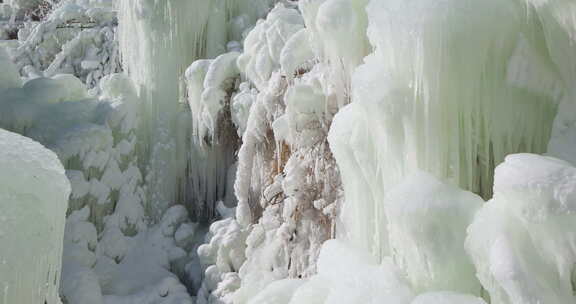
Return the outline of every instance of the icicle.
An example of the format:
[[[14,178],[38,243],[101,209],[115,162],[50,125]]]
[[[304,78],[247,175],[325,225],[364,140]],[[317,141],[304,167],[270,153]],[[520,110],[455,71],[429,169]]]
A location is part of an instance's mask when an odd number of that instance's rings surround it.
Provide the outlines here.
[[[355,179],[345,184],[347,199],[346,207],[356,212],[345,212],[346,221],[345,228],[354,242],[380,257],[388,253],[385,235],[378,236],[383,241],[371,249],[374,233],[386,234],[386,220],[383,211],[385,194],[408,174],[417,169],[425,170],[444,180],[487,197],[491,195],[493,169],[510,153],[525,151],[542,153],[546,148],[558,102],[564,88],[555,67],[539,48],[543,40],[532,20],[526,18],[526,8],[512,1],[427,1],[389,1],[371,1],[367,9],[369,20],[368,34],[375,50],[356,71],[353,77],[353,102],[348,109],[337,114],[331,133],[331,147],[342,169],[344,180]],[[347,178],[348,174],[357,178]]]
[[[220,111],[231,84],[226,83],[236,72],[234,53],[215,58],[213,66],[204,60],[189,67],[197,58],[213,58],[226,51],[227,43],[230,39],[242,39],[230,29],[231,21],[238,16],[245,22],[237,21],[247,27],[263,14],[273,1],[219,0],[210,1],[200,0],[171,0],[163,1],[121,0],[119,9],[120,43],[122,57],[125,69],[135,84],[143,101],[144,125],[139,132],[140,142],[139,146],[140,158],[144,160],[148,197],[148,211],[157,219],[162,211],[179,199],[183,199],[201,209],[205,207],[202,202],[209,201],[212,210],[218,198],[223,198],[223,191],[218,189],[220,183],[225,184],[228,166],[232,164],[235,141],[209,152],[198,146],[208,134],[215,137]],[[189,130],[182,122],[190,119],[181,116],[184,108],[180,104],[186,102],[185,92],[192,112],[192,132],[194,136],[192,142],[185,139]],[[182,90],[184,80],[189,86]]]

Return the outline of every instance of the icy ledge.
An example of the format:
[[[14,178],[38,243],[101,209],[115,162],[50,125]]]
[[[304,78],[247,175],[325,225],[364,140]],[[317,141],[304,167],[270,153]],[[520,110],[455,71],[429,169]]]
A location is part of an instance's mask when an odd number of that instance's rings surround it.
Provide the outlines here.
[[[65,217],[70,191],[70,186],[63,167],[55,154],[38,143],[28,138],[0,129],[0,210],[0,243],[5,245],[0,246],[0,303],[37,303],[56,304],[61,303],[58,293],[61,268]]]

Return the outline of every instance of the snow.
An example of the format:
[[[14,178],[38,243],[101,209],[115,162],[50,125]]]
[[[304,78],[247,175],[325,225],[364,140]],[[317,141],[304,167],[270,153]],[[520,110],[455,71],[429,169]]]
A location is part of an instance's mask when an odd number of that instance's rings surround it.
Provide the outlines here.
[[[250,88],[249,84],[245,82],[239,85],[239,90],[233,98],[231,107],[231,111],[232,119],[238,131],[238,136],[242,137],[245,132],[247,128],[248,120],[250,112],[250,108],[255,101],[257,93],[257,90]]]
[[[280,63],[282,50],[290,37],[303,28],[303,22],[302,18],[296,9],[286,7],[279,4],[268,14],[266,20],[260,20],[247,36],[244,42],[244,52],[238,60],[239,68],[246,76],[259,90],[263,90],[271,76],[272,71],[276,69]]]
[[[239,55],[236,51],[220,55],[213,60],[199,60],[194,62],[185,72],[188,91],[188,101],[193,119],[193,130],[196,144],[203,145],[204,138],[214,138],[218,131],[218,119],[222,114],[223,109],[226,105],[228,92],[235,87],[235,79],[240,75],[236,65],[236,60]]]
[[[2,211],[0,218],[0,255],[0,297],[3,303],[37,303],[60,304],[59,289],[61,271],[65,217],[70,189],[70,185],[64,173],[63,167],[56,155],[37,142],[11,132],[0,129],[0,204]]]
[[[279,61],[283,74],[290,79],[297,73],[299,69],[308,69],[313,65],[312,63],[315,58],[313,50],[310,45],[311,41],[310,35],[308,29],[301,29],[287,40],[281,52]]]
[[[25,23],[23,28],[18,31],[18,42],[12,46],[10,52],[20,70],[26,77],[31,78],[42,76],[51,77],[57,74],[73,74],[90,88],[96,87],[100,79],[106,75],[121,71],[118,53],[118,47],[115,39],[116,31],[116,14],[111,7],[105,7],[95,8],[85,3],[75,3],[71,1],[62,1],[48,14],[46,18],[36,23]]]
[[[573,126],[572,71],[558,63],[570,58],[570,13],[561,10],[562,4],[539,3],[537,15],[525,14],[526,4],[497,1],[391,1],[299,1],[305,26],[292,35],[294,58],[280,56],[280,67],[275,55],[276,41],[264,35],[271,22],[281,23],[288,7],[279,6],[247,36],[238,63],[241,73],[259,91],[251,106],[240,152],[236,192],[239,199],[236,218],[244,227],[253,229],[247,239],[246,261],[240,270],[241,285],[234,297],[240,303],[273,297],[277,279],[307,277],[307,272],[283,273],[283,261],[289,251],[276,241],[285,237],[297,245],[299,241],[289,216],[300,215],[310,189],[296,181],[305,179],[306,157],[297,158],[298,153],[325,140],[324,122],[329,130],[328,139],[342,178],[345,198],[336,223],[336,238],[375,262],[390,265],[405,281],[406,294],[390,293],[400,303],[459,302],[481,303],[486,280],[477,280],[478,257],[468,255],[465,245],[466,231],[484,202],[480,197],[498,199],[498,181],[493,189],[494,168],[508,155],[518,152],[544,153],[571,159]],[[299,294],[298,301],[306,303],[332,303],[329,290],[346,290],[336,280],[325,282],[315,276],[310,289],[303,285],[295,291],[280,296],[282,302]],[[271,174],[266,161],[281,162],[282,144],[288,145],[290,155],[281,175]],[[354,303],[381,288],[364,283],[348,301]],[[271,157],[264,143],[276,140],[275,155]],[[544,17],[545,32],[539,32],[536,20]],[[523,202],[542,202],[528,193]],[[313,199],[313,205],[325,209],[322,199]],[[318,264],[319,278],[323,275],[321,254]],[[552,208],[546,204],[535,211],[539,213]],[[520,174],[513,179],[524,182],[527,177]],[[559,215],[571,212],[565,208],[557,211]],[[281,194],[288,196],[277,201],[273,200]],[[498,249],[502,256],[506,256],[506,249]],[[338,300],[347,301],[345,295],[339,295]],[[289,264],[298,263],[300,255]],[[559,182],[547,175],[551,183]],[[345,260],[340,254],[338,264]]]
[[[211,224],[208,232],[205,237],[207,242],[199,246],[197,250],[199,259],[204,273],[204,278],[198,292],[197,303],[212,303],[220,301],[224,303],[232,303],[232,295],[239,287],[240,279],[238,275],[238,271],[245,260],[246,239],[249,231],[242,228],[233,217],[233,213],[234,209],[227,209],[221,202],[219,210],[225,218]]]
[[[29,10],[33,8],[41,2],[41,0],[7,0],[6,3],[16,10],[20,12],[19,13],[23,14],[27,10]]]

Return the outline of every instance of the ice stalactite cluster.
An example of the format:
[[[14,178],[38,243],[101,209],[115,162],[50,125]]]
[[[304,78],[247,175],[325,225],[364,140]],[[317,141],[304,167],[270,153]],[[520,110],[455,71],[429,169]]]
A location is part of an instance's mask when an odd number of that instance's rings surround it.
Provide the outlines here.
[[[214,59],[204,59],[196,61],[186,69],[185,78],[187,102],[190,111],[185,114],[192,115],[186,121],[192,123],[187,125],[189,150],[185,182],[184,201],[194,201],[193,206],[199,218],[210,219],[217,216],[216,207],[216,202],[222,199],[228,207],[235,207],[233,189],[228,181],[235,177],[235,153],[238,149],[239,138],[232,120],[230,104],[233,92],[238,82],[239,73],[235,63],[238,52],[230,52],[218,56]]]
[[[68,196],[70,192],[70,185],[64,173],[63,167],[55,154],[37,142],[17,134],[0,129],[0,191],[0,204],[2,211],[0,218],[0,255],[0,303],[35,303],[60,304],[59,289],[62,261],[62,245]]]
[[[138,94],[142,101],[144,119],[140,136],[139,155],[147,163],[145,173],[148,190],[148,211],[156,217],[175,201],[186,201],[193,213],[209,218],[214,217],[214,203],[224,196],[228,171],[233,162],[233,149],[219,146],[219,142],[215,141],[210,149],[203,149],[191,141],[190,133],[204,132],[195,128],[203,125],[197,120],[205,112],[191,113],[186,111],[186,92],[193,95],[188,97],[192,109],[198,109],[194,105],[209,104],[206,113],[214,119],[226,94],[224,82],[230,76],[225,57],[216,58],[213,70],[206,75],[191,75],[200,71],[185,71],[195,59],[215,57],[238,45],[242,38],[243,31],[255,22],[256,18],[265,14],[271,1],[224,0],[210,1],[185,1],[181,0],[161,1],[125,0],[119,2],[120,42],[124,66],[137,88]],[[200,85],[194,77],[208,77],[197,91],[185,88],[187,82],[193,82],[196,86]],[[208,124],[213,129],[216,122],[212,121]],[[199,99],[195,94],[202,94]],[[189,16],[194,11],[194,17]]]
[[[425,170],[444,180],[487,197],[491,195],[493,169],[508,153],[523,152],[545,153],[558,104],[568,90],[546,50],[546,38],[539,33],[539,18],[526,16],[527,6],[517,1],[471,1],[451,2],[417,1],[413,3],[402,3],[394,1],[372,2],[367,7],[370,24],[367,32],[375,50],[355,72],[353,86],[353,103],[338,114],[331,132],[331,146],[342,170],[347,200],[343,214],[346,228],[358,245],[380,256],[388,255],[385,201],[386,194],[411,172],[418,169]],[[495,26],[499,30],[488,30],[486,26]],[[351,121],[357,122],[350,128]]]

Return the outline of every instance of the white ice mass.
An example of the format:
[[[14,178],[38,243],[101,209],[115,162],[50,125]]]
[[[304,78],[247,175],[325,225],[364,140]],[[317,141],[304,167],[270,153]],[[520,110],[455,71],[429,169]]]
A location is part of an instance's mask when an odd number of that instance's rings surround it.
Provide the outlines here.
[[[0,0],[0,304],[574,304],[576,297],[576,2],[565,0]]]
[[[64,169],[54,153],[33,140],[11,132],[0,130],[0,206],[2,210],[0,217],[0,287],[0,298],[3,303],[41,303],[56,304],[60,303],[58,291],[62,272],[62,253],[65,218],[70,185],[64,173]]]

